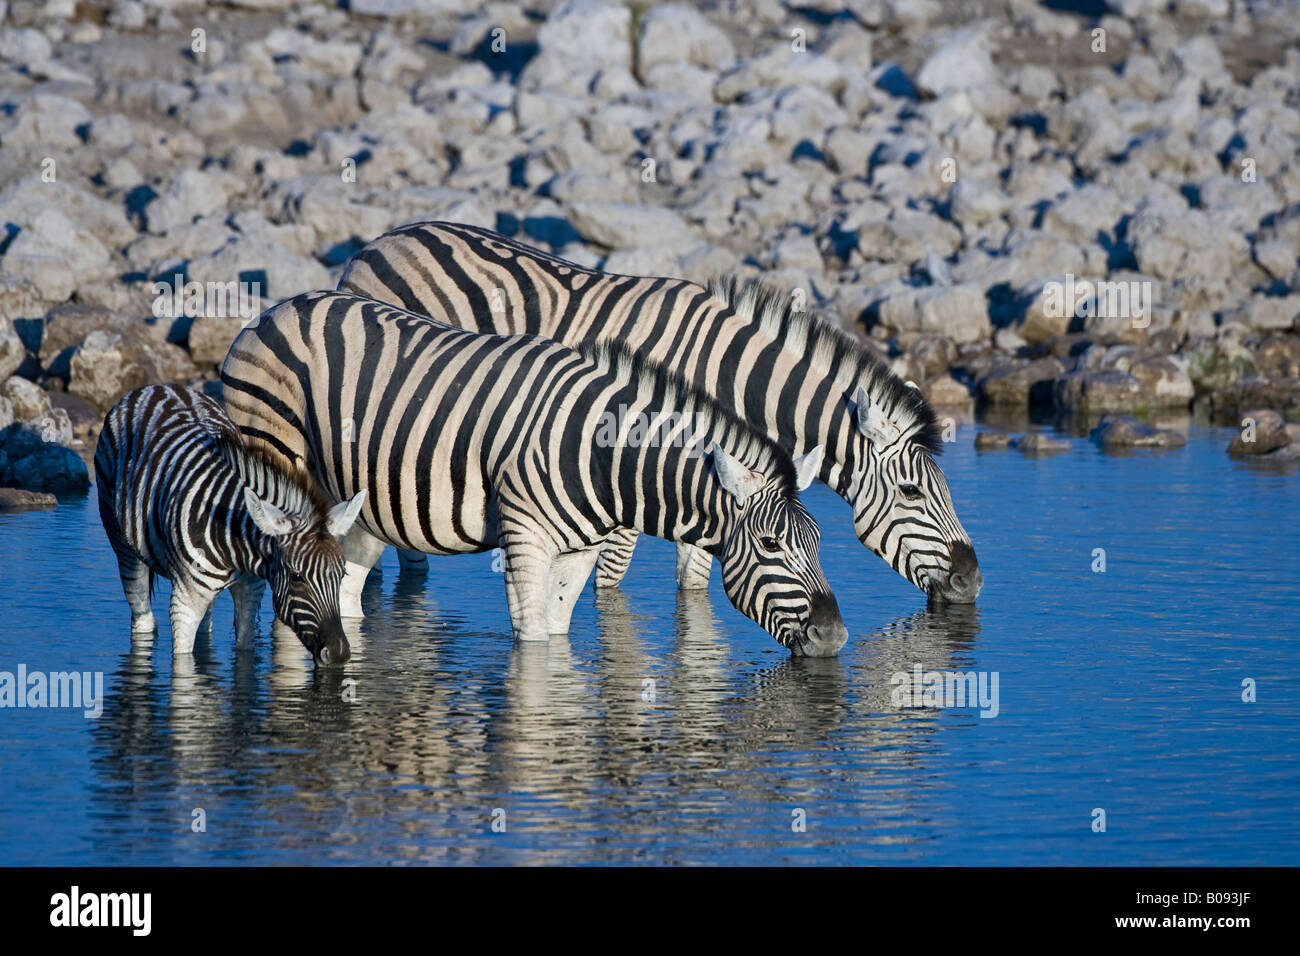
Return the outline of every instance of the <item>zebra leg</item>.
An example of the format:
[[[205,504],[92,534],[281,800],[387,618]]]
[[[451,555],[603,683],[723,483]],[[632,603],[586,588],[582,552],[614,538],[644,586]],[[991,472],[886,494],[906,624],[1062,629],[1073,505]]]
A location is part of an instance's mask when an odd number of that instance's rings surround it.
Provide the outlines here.
[[[546,624],[549,635],[563,635],[568,633],[574,605],[602,551],[598,548],[591,548],[583,551],[569,552],[558,555],[551,561],[547,583]]]
[[[627,572],[638,535],[636,529],[620,528],[614,531],[599,551],[599,557],[596,568],[595,588],[612,588],[620,585]]]
[[[156,621],[150,606],[149,593],[149,584],[150,572],[145,562],[126,545],[114,542],[114,549],[117,557],[122,587],[132,615],[131,634],[151,633],[156,631]]]
[[[209,613],[218,592],[211,591],[200,586],[186,586],[174,581],[171,599],[170,612],[173,646],[173,655],[188,654],[192,653],[197,635],[203,620]]]
[[[397,551],[399,563],[399,574],[427,574],[428,568],[428,556],[422,552],[399,549]]]
[[[256,575],[241,575],[231,586],[230,590],[235,604],[236,646],[241,649],[249,647],[257,631],[259,613],[266,587],[266,581]]]
[[[695,590],[708,588],[712,561],[712,557],[708,552],[694,546],[678,543],[677,548],[677,581],[679,590]]]
[[[341,541],[341,547],[346,561],[344,577],[340,586],[340,616],[345,617],[359,618],[364,617],[361,604],[361,594],[370,570],[382,555],[385,543],[362,529],[358,524],[354,524]]]
[[[501,542],[505,557],[505,581],[509,611],[515,638],[519,641],[545,641],[550,639],[546,613],[548,602],[547,587],[553,555],[539,542],[516,539],[507,542],[504,533]]]

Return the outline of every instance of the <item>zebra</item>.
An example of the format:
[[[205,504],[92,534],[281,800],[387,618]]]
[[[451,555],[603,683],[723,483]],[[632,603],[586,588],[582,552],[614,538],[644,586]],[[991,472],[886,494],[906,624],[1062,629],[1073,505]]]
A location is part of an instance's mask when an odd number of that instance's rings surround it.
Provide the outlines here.
[[[983,582],[975,550],[954,509],[946,481],[934,458],[942,451],[941,433],[932,407],[867,348],[840,329],[797,308],[792,298],[758,281],[724,276],[707,287],[681,279],[629,277],[592,271],[478,226],[428,221],[401,227],[369,243],[346,266],[338,287],[479,332],[539,334],[574,347],[585,341],[618,341],[667,366],[796,453],[818,445],[826,448],[819,477],[852,506],[854,529],[861,542],[931,598],[952,603],[974,603]],[[614,535],[601,557],[596,586],[616,586],[626,572],[637,534],[627,528]],[[678,546],[678,586],[707,588],[710,556],[688,546]]]
[[[349,501],[332,507],[308,476],[290,472],[244,442],[219,403],[205,395],[176,385],[151,385],[127,393],[107,414],[94,458],[100,517],[117,559],[124,593],[132,614],[132,635],[156,631],[150,600],[156,575],[172,580],[170,614],[174,655],[189,654],[218,594],[229,586],[236,605],[237,644],[250,643],[267,580],[271,585],[273,608],[320,664],[341,664],[351,655],[338,609],[338,590],[345,568],[339,540],[354,522],[367,494],[362,489]]]
[[[341,599],[344,612],[359,611],[360,586],[387,543],[427,554],[469,553],[501,548],[511,628],[519,641],[537,641],[568,632],[572,609],[609,534],[619,526],[694,545],[720,558],[725,592],[733,604],[797,656],[831,656],[847,641],[847,632],[818,559],[819,530],[797,496],[821,466],[819,448],[794,462],[775,442],[667,370],[615,345],[584,344],[575,350],[539,336],[496,336],[469,332],[363,297],[319,291],[301,295],[265,312],[236,336],[221,370],[222,402],[246,441],[313,472],[329,493],[341,497],[364,485],[372,492],[343,548],[349,564]],[[670,424],[639,441],[612,424],[612,416]]]

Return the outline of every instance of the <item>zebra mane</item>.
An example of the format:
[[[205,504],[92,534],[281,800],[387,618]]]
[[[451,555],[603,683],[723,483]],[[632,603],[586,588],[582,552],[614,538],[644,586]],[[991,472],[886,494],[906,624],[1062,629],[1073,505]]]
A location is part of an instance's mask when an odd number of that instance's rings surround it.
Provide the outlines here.
[[[323,523],[333,505],[318,483],[305,469],[295,466],[286,466],[283,459],[259,445],[226,439],[220,442],[221,452],[247,486],[264,499],[289,514],[305,516],[312,526]]]
[[[832,373],[840,361],[852,362],[856,367],[855,380],[903,432],[916,428],[911,441],[933,455],[941,455],[943,448],[941,432],[934,410],[918,390],[909,386],[872,352],[841,329],[818,317],[794,309],[792,297],[786,292],[760,280],[730,275],[714,278],[707,288],[741,318],[759,323],[763,330],[787,346],[801,352],[810,365]]]
[[[674,411],[692,415],[696,437],[704,443],[715,442],[752,469],[770,477],[778,477],[788,495],[797,495],[797,476],[790,454],[767,434],[737,415],[704,390],[685,379],[677,372],[632,349],[621,341],[608,340],[600,342],[582,341],[573,348],[601,369],[612,373],[618,381],[635,384],[661,398],[664,405]]]

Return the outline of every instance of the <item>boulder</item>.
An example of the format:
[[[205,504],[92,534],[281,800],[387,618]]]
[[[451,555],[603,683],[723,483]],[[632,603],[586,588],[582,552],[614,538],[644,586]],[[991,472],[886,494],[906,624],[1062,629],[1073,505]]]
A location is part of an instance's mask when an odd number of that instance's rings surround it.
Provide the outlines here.
[[[1017,441],[1016,446],[1021,453],[1030,457],[1036,457],[1050,455],[1070,451],[1071,445],[1068,441],[1051,437],[1042,433],[1030,433]]]
[[[1185,408],[1194,396],[1194,387],[1188,372],[1188,362],[1179,356],[1157,355],[1138,359],[1130,364],[1127,371],[1140,381],[1152,407]]]
[[[1165,448],[1180,447],[1186,444],[1186,437],[1176,430],[1157,428],[1130,416],[1105,415],[1090,435],[1091,439],[1104,447],[1156,447]]]
[[[51,408],[50,400],[42,388],[35,383],[20,377],[14,376],[7,379],[0,388],[0,393],[10,401],[14,420],[25,421],[37,417]]]
[[[1059,408],[1076,413],[1085,413],[1139,410],[1150,405],[1151,401],[1141,381],[1131,374],[1114,369],[1090,370],[1086,369],[1068,374],[1057,379],[1055,390],[1056,403]]]
[[[21,423],[15,423],[0,431],[0,486],[57,494],[85,493],[90,483],[88,468],[81,457],[65,446],[44,441],[40,433]]]
[[[1254,355],[1236,339],[1227,337],[1216,340],[1202,339],[1183,350],[1188,364],[1188,371],[1195,393],[1199,395],[1213,392],[1217,389],[1256,375],[1258,368]]]
[[[975,436],[974,447],[978,450],[1004,450],[1010,448],[1014,443],[1014,437],[1003,432],[981,431]]]
[[[189,330],[188,341],[190,357],[195,364],[201,367],[208,366],[220,366],[224,360],[234,339],[249,321],[241,317],[204,316],[194,316]]]
[[[0,381],[7,379],[22,365],[26,355],[26,349],[22,340],[15,331],[11,320],[6,317],[0,317]]]
[[[1214,417],[1217,421],[1238,424],[1246,410],[1264,408],[1278,409],[1285,419],[1300,422],[1300,378],[1292,378],[1271,380],[1258,377],[1252,377],[1215,389],[1211,396]]]
[[[986,301],[980,289],[972,284],[951,286],[935,286],[918,289],[907,289],[879,303],[876,316],[881,324],[901,332],[917,332],[940,333],[958,345],[976,343],[988,339],[993,331],[988,317]]]
[[[667,208],[619,202],[593,201],[579,201],[571,204],[571,221],[573,226],[584,239],[612,249],[641,247],[655,245],[674,247],[681,251],[698,245],[699,240],[677,213]]]
[[[1269,409],[1253,409],[1243,413],[1239,422],[1240,432],[1227,447],[1228,454],[1239,455],[1264,455],[1289,444],[1292,438],[1281,415]]]
[[[91,333],[71,357],[68,391],[85,399],[101,411],[107,411],[127,392],[147,384],[186,381],[199,376],[198,370],[181,348],[169,343],[158,343],[123,333],[98,330]]]
[[[946,93],[1000,82],[1000,71],[996,68],[990,55],[986,31],[977,26],[957,31],[926,60],[916,76],[916,86],[933,96],[941,96]]]
[[[976,391],[982,401],[990,405],[1027,407],[1034,398],[1050,399],[1050,384],[1065,373],[1065,364],[1056,358],[1047,357],[1029,362],[1010,360],[996,365],[976,384]]]
[[[954,379],[951,375],[944,373],[927,379],[922,387],[922,392],[932,405],[939,408],[959,409],[967,407],[972,403],[973,399],[966,387]]]
[[[2,487],[0,491],[0,511],[29,510],[54,507],[58,504],[58,500],[53,494],[31,491],[16,488]]]
[[[709,69],[720,69],[730,65],[735,58],[735,51],[730,39],[724,31],[712,23],[692,6],[680,2],[654,6],[641,18],[638,45],[638,68],[643,73],[656,65],[683,62]]]

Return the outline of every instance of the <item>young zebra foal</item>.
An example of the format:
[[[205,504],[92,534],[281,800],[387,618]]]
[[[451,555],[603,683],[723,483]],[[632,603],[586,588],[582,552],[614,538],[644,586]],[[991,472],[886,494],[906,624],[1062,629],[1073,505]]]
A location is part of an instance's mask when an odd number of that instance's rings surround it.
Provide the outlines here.
[[[817,475],[820,449],[795,464],[773,441],[667,371],[618,348],[590,345],[578,351],[534,335],[496,336],[467,332],[365,298],[337,293],[309,293],[280,304],[241,331],[222,366],[223,403],[246,440],[311,469],[329,492],[343,498],[364,485],[373,491],[344,547],[349,563],[342,604],[359,610],[359,588],[387,542],[415,552],[450,554],[503,548],[508,605],[517,638],[538,641],[568,631],[573,604],[608,537],[619,526],[694,545],[720,558],[725,591],[734,605],[797,655],[828,656],[838,652],[848,636],[818,560],[819,531],[796,494]],[[665,422],[672,426],[635,439],[610,423]]]
[[[242,647],[252,638],[266,581],[270,581],[275,615],[290,627],[320,664],[339,664],[351,654],[339,616],[338,589],[346,567],[338,539],[352,526],[365,498],[365,490],[332,509],[308,476],[292,473],[246,446],[219,404],[206,396],[181,387],[156,385],[128,392],[107,415],[94,459],[101,519],[117,557],[124,593],[132,611],[132,633],[152,632],[156,627],[149,601],[155,574],[172,580],[170,614],[174,654],[191,653],[198,629],[220,591],[229,587],[235,600],[237,640]]]

